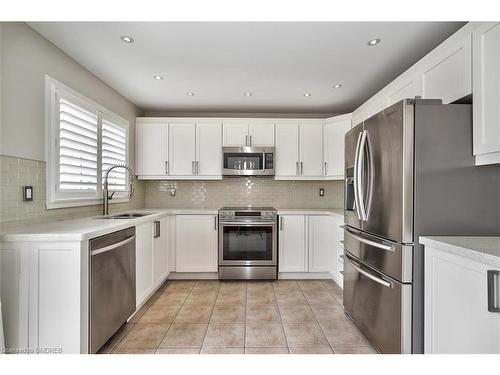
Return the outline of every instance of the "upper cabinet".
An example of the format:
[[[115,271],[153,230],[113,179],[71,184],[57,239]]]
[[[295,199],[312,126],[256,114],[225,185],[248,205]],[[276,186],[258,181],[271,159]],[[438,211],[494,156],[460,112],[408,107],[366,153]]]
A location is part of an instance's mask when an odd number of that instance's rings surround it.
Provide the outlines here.
[[[164,122],[152,122],[148,119],[137,119],[136,126],[136,173],[139,177],[160,178],[165,178],[168,174],[168,123]]]
[[[242,120],[237,122],[231,121],[224,122],[223,127],[223,145],[226,147],[241,147],[245,146],[260,147],[274,147],[274,123],[270,122],[263,122]]]
[[[348,115],[337,116],[326,120],[323,131],[323,143],[324,141],[323,152],[324,166],[323,170],[325,178],[333,180],[344,178],[344,146],[345,134],[351,127],[351,121],[352,117],[349,113]]]
[[[485,23],[473,31],[473,90],[474,94],[473,103],[473,121],[474,125],[473,134],[473,150],[476,160],[477,165],[500,163],[500,46],[500,23]]]
[[[193,123],[170,123],[169,128],[169,162],[170,166],[169,175],[187,177],[196,175],[196,157],[195,152],[196,148],[195,141],[195,129],[196,125]]]
[[[197,176],[206,177],[212,177],[216,178],[221,176],[222,160],[221,147],[222,149],[221,128],[221,123],[196,123],[196,168]]]
[[[305,121],[301,123],[282,123],[276,124],[276,144],[275,153],[276,157],[275,174],[275,179],[323,179],[323,122],[309,122]]]

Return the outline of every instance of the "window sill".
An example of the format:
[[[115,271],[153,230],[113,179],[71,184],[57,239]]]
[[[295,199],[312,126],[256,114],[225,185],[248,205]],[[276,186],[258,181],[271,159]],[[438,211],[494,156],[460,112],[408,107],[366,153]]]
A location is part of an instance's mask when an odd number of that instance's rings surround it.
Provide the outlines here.
[[[98,205],[102,205],[102,199],[93,199],[93,200],[65,201],[59,201],[48,203],[46,205],[46,209],[52,209],[69,208],[74,207],[72,208]],[[108,201],[110,205],[121,203],[126,203],[131,200],[128,198],[116,198]]]

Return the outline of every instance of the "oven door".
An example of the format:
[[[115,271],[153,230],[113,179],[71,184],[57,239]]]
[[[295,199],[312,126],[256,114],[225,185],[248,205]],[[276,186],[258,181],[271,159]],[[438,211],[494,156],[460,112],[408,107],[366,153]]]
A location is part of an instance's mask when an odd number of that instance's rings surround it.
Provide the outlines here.
[[[219,222],[219,266],[241,265],[251,265],[260,266],[277,264],[277,249],[276,230],[277,224],[274,222],[265,223],[261,222],[249,222],[244,223],[228,222]]]

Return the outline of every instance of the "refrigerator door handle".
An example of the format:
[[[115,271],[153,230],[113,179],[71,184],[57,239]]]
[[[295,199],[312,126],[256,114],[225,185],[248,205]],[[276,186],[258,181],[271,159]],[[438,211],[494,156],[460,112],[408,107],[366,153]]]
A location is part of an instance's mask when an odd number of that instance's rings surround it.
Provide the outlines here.
[[[365,151],[366,142],[367,136],[367,131],[363,130],[361,134],[359,152],[357,156],[358,157],[357,162],[356,175],[357,185],[356,183],[359,205],[360,217],[362,221],[367,221],[366,209],[364,199],[365,194],[361,180],[363,169],[364,167],[363,158]]]
[[[367,170],[368,180],[367,194],[366,205],[364,205],[365,213],[365,221],[368,221],[368,217],[370,212],[371,205],[373,192],[374,168],[374,164],[372,148],[369,132],[365,129],[366,135],[366,147],[368,158]]]
[[[388,288],[392,288],[392,283],[382,279],[364,270],[356,264],[354,260],[348,255],[344,258],[348,260],[351,265],[356,271],[370,279],[381,285]]]
[[[344,227],[345,233],[346,233],[350,236],[358,241],[363,243],[383,250],[390,251],[395,251],[393,247],[394,246],[384,244],[371,240],[362,237],[358,235],[353,233],[345,226]]]
[[[356,212],[359,220],[363,219],[362,218],[360,212],[360,198],[358,194],[358,172],[359,166],[358,164],[360,148],[361,139],[363,132],[362,132],[360,133],[359,133],[356,147],[354,165],[354,175],[353,179],[354,189],[354,196]]]

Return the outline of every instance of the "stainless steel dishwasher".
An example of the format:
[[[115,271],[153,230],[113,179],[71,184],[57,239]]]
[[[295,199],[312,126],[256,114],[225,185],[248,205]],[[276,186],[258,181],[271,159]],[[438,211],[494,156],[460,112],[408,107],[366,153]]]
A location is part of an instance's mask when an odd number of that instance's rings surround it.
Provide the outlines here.
[[[127,320],[134,312],[136,308],[136,290],[135,265],[136,261],[135,238],[135,226],[90,240],[90,294],[89,323],[89,345],[90,353],[96,353],[108,340]]]

